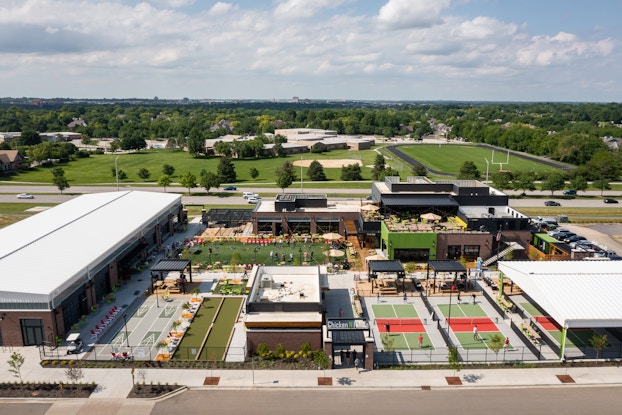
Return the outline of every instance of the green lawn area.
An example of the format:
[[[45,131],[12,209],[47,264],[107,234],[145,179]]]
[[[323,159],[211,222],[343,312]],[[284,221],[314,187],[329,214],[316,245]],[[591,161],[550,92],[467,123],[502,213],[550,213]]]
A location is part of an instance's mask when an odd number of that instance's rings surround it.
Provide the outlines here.
[[[527,302],[522,302],[524,303],[520,303],[521,307],[528,313],[532,316],[544,316],[546,315],[543,310],[538,307],[537,305]]]
[[[245,244],[241,242],[210,242],[201,247],[194,253],[190,253],[186,248],[182,253],[182,258],[189,259],[194,263],[209,264],[210,260],[209,247],[212,247],[211,263],[219,262],[223,265],[231,264],[234,252],[239,252],[240,256],[239,264],[258,264],[275,265],[279,263],[283,260],[283,255],[285,255],[285,262],[289,264],[290,254],[294,256],[291,264],[299,265],[302,250],[302,258],[304,262],[304,252],[307,252],[307,260],[313,265],[328,263],[328,258],[323,253],[328,249],[326,244],[322,242],[310,243],[306,246],[302,243],[291,243],[288,247],[287,243],[273,245],[263,246],[255,244]],[[272,261],[270,258],[270,251],[274,253]],[[279,258],[278,263],[276,260],[277,253]],[[313,253],[313,260],[311,260],[311,253]]]
[[[188,153],[177,150],[159,150],[146,150],[135,153],[114,155],[110,154],[100,155],[95,154],[88,158],[84,158],[58,165],[63,168],[70,185],[113,184],[116,180],[113,172],[117,156],[118,169],[124,171],[128,178],[119,182],[124,185],[131,182],[133,186],[143,183],[152,185],[157,183],[157,178],[162,175],[162,166],[167,163],[175,168],[175,172],[172,178],[173,182],[178,182],[181,175],[187,172],[191,172],[198,178],[202,169],[216,173],[220,157],[196,158],[191,157]],[[311,154],[293,155],[281,158],[238,160],[233,160],[237,175],[238,182],[267,183],[275,183],[275,172],[286,160],[293,162],[302,158],[306,160],[341,159],[361,160],[364,166],[373,165],[376,154],[373,150],[352,151],[348,150],[336,150],[320,154]],[[37,167],[19,174],[0,178],[0,182],[22,181],[48,183],[52,182],[52,168]],[[340,180],[341,168],[324,168],[325,174],[330,181]],[[138,170],[143,167],[150,171],[151,177],[145,181],[139,178],[137,174]],[[371,180],[371,168],[363,167],[362,172],[364,180]],[[255,180],[250,177],[249,170],[252,166],[256,168],[261,172]],[[352,187],[347,183],[341,182],[343,187]],[[306,168],[302,168],[306,180]],[[300,175],[299,166],[295,174]],[[366,189],[370,188],[367,182]]]
[[[229,297],[225,298],[218,315],[202,351],[201,349],[199,360],[224,360],[226,351],[233,328],[239,314],[240,307],[244,298],[238,297]]]
[[[188,329],[184,335],[178,347],[173,356],[173,359],[180,359],[189,360],[194,359],[194,355],[190,355],[190,350],[195,349],[198,354],[199,349],[216,313],[220,307],[220,303],[225,299],[222,297],[207,297],[201,305]]]
[[[429,145],[407,145],[399,146],[399,150],[419,161],[427,167],[432,169],[454,174],[458,174],[461,166],[466,161],[471,161],[475,164],[482,175],[485,176],[487,167],[485,159],[490,163],[489,168],[489,174],[499,170],[499,164],[492,164],[492,153],[490,149],[483,148],[469,145]],[[561,170],[553,168],[544,164],[530,161],[510,155],[508,164],[503,165],[503,170],[520,171],[528,171],[543,172]],[[495,151],[494,158],[494,162],[505,162],[507,159],[507,153]]]

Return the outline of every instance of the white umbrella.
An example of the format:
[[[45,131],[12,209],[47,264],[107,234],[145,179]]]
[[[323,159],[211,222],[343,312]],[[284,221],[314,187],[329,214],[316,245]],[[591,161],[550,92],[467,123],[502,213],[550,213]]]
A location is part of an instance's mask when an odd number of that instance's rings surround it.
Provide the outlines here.
[[[365,211],[376,211],[380,209],[379,207],[371,204],[368,204],[361,206],[360,210]]]
[[[330,257],[340,257],[345,255],[345,253],[339,250],[334,249],[330,249],[330,250],[323,252]]]
[[[387,258],[381,255],[379,255],[375,254],[377,255],[372,255],[365,258],[366,261],[377,260],[387,260]]]
[[[332,232],[328,232],[330,233],[323,234],[322,237],[325,240],[334,241],[342,239],[342,237],[340,234]]]
[[[425,213],[420,216],[422,220],[423,219],[428,221],[432,221],[441,220],[442,218],[442,217],[433,213]]]

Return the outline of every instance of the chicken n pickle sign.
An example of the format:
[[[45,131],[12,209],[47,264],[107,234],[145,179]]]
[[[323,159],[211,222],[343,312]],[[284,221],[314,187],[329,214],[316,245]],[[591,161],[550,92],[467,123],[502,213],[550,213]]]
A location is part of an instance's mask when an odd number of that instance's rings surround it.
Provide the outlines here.
[[[368,328],[368,324],[366,320],[355,320],[351,319],[345,320],[327,320],[327,328],[330,330],[359,330]]]

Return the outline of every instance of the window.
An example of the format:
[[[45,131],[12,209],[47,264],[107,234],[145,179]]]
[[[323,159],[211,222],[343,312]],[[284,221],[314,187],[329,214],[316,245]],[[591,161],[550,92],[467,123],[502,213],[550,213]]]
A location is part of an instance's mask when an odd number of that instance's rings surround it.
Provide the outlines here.
[[[478,258],[480,253],[480,246],[478,245],[465,245],[463,254],[465,259],[470,260],[474,260]]]

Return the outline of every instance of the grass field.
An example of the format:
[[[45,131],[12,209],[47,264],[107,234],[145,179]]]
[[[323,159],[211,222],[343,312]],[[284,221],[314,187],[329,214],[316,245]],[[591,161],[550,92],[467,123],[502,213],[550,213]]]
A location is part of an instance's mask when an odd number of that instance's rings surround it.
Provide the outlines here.
[[[220,312],[215,320],[209,335],[203,349],[198,352],[199,360],[224,360],[231,334],[239,313],[243,298],[239,297],[225,297]]]
[[[188,360],[195,358],[189,355],[190,350],[195,349],[198,351],[209,328],[223,300],[223,297],[207,297],[204,301],[194,317],[192,322],[183,337],[172,359],[183,359]]]
[[[198,178],[202,169],[216,173],[220,157],[200,158],[192,158],[188,153],[180,151],[159,149],[142,151],[137,153],[113,155],[93,155],[88,158],[79,159],[60,165],[64,170],[70,185],[76,185],[111,184],[116,182],[113,172],[116,157],[118,169],[123,171],[127,174],[127,178],[119,183],[156,183],[158,177],[162,175],[162,166],[167,163],[175,168],[175,172],[172,178],[173,182],[178,182],[180,176],[187,172],[191,172]],[[365,166],[373,165],[376,154],[373,150],[350,151],[346,150],[336,150],[321,154],[313,154],[293,155],[282,158],[238,160],[233,160],[239,182],[249,181],[257,184],[266,183],[275,183],[275,172],[286,160],[293,162],[302,158],[306,160],[337,159],[344,159],[361,160],[364,166],[362,169],[363,179],[371,180],[371,168]],[[39,167],[16,175],[3,177],[0,182],[22,181],[48,183],[52,182],[51,168],[43,168]],[[341,168],[324,168],[328,180],[340,180]],[[138,170],[143,167],[150,171],[151,177],[145,181],[139,178],[137,174]],[[252,166],[256,168],[261,172],[255,180],[250,177],[249,170]],[[306,167],[301,170],[306,180]],[[300,168],[296,168],[296,174],[300,176]]]
[[[485,159],[487,159],[490,164],[488,169],[490,174],[499,170],[499,164],[492,164],[492,150],[469,145],[443,145],[406,145],[398,147],[401,151],[417,160],[429,168],[445,172],[451,174],[458,174],[461,166],[466,161],[471,161],[476,165],[482,176],[485,176],[487,165]],[[508,164],[503,165],[503,170],[520,171],[526,171],[543,172],[561,170],[553,168],[544,164],[530,161],[510,155]],[[507,159],[507,153],[496,151],[494,155],[495,157],[494,162],[505,162]]]

